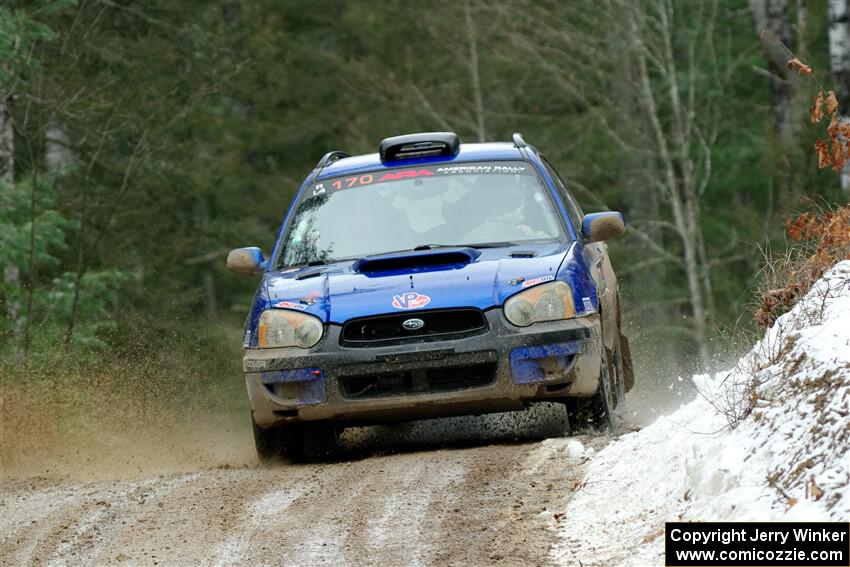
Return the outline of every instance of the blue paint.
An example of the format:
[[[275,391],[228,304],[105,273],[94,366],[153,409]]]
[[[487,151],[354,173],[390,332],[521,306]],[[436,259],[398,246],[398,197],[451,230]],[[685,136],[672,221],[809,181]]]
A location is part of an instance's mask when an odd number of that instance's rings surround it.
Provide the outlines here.
[[[298,369],[260,372],[260,382],[267,385],[273,384],[284,383],[314,381],[324,379],[323,371],[318,368],[303,368]],[[313,374],[318,371],[319,375]]]
[[[517,384],[525,384],[541,382],[546,380],[545,372],[540,368],[541,359],[553,358],[563,370],[568,370],[580,348],[580,342],[574,341],[572,342],[533,346],[514,349],[509,356],[512,373],[513,382]]]
[[[378,153],[355,156],[338,160],[325,167],[317,179],[321,179],[369,171],[378,171],[413,165],[418,165],[440,163],[456,163],[472,161],[521,160],[526,158],[512,143],[500,142],[493,143],[471,144],[461,144],[459,151],[455,156],[432,156],[382,163]]]
[[[298,405],[312,405],[326,402],[326,383],[323,374],[320,379],[307,382],[303,382],[299,383],[299,390]]]
[[[383,164],[377,153],[341,159],[307,176],[286,214],[280,229],[271,260],[267,262],[263,280],[256,293],[245,326],[244,343],[250,348],[257,348],[257,325],[260,314],[274,303],[286,301],[304,305],[302,312],[314,315],[327,324],[340,325],[352,318],[397,312],[392,305],[393,297],[412,292],[429,296],[430,300],[424,309],[472,307],[484,310],[501,307],[507,298],[523,290],[510,281],[551,275],[571,286],[577,315],[598,312],[599,304],[588,251],[579,238],[580,227],[573,226],[553,179],[549,176],[538,153],[530,146],[521,150],[509,143],[487,143],[483,144],[462,144],[458,155],[426,157]],[[280,255],[288,228],[302,195],[316,180],[362,172],[377,172],[405,165],[498,160],[524,160],[536,168],[556,205],[569,236],[558,241],[476,250],[468,262],[361,273],[356,269],[365,267],[363,262],[343,261],[323,266],[274,271],[274,266]],[[514,251],[533,252],[534,256],[510,257]],[[444,254],[446,250],[427,250],[421,254]],[[322,341],[313,350],[322,349]],[[301,300],[306,297],[312,298],[308,303]]]
[[[595,282],[591,276],[589,251],[586,246],[576,242],[566,254],[558,274],[557,279],[564,281],[570,285],[572,292],[575,310],[576,314],[581,315],[598,312],[599,304]],[[585,297],[590,298],[591,310],[585,308],[583,301]]]
[[[313,314],[326,323],[341,324],[350,318],[389,313],[397,311],[392,305],[393,297],[411,291],[429,296],[428,309],[463,307],[475,307],[483,310],[502,305],[508,297],[522,290],[517,286],[511,286],[510,281],[520,278],[538,277],[549,274],[556,276],[572,243],[552,242],[481,250],[476,260],[468,263],[394,270],[363,274],[356,272],[352,261],[337,263],[326,267],[323,274],[304,279],[297,279],[301,273],[316,270],[310,267],[287,273],[269,272],[265,275],[265,293],[255,301],[256,317],[269,302],[289,301],[297,303],[305,296],[314,295],[317,300],[311,305],[304,305],[303,312]],[[512,250],[536,251],[537,257],[510,258]]]
[[[300,369],[260,372],[260,382],[265,385],[270,385],[282,383],[297,383],[299,392],[297,402],[298,405],[310,405],[326,402],[326,385],[324,372],[318,368],[304,368]]]

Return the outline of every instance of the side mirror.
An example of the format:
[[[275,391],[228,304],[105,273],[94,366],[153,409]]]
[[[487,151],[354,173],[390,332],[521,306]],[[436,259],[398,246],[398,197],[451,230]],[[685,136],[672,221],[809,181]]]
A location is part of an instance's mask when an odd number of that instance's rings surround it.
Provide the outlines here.
[[[229,271],[240,274],[251,275],[256,275],[266,268],[266,261],[260,248],[254,247],[234,249],[228,255],[226,261],[226,266]]]
[[[607,212],[593,213],[585,215],[582,222],[582,234],[589,242],[605,241],[622,235],[625,230],[625,224],[623,216],[620,212],[613,211]]]

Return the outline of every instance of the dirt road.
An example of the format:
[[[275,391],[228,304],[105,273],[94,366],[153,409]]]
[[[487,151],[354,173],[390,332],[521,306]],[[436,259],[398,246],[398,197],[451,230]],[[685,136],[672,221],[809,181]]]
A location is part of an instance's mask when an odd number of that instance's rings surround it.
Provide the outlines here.
[[[583,475],[583,459],[568,459],[561,450],[566,439],[545,439],[553,433],[550,417],[530,423],[517,423],[517,419],[489,416],[347,432],[338,462],[306,465],[283,463],[270,469],[255,466],[223,467],[135,479],[85,482],[36,477],[4,478],[0,513],[0,561],[4,565],[32,564],[353,565],[510,564],[549,565],[554,513],[558,513]],[[577,438],[597,449],[609,442],[608,436]]]

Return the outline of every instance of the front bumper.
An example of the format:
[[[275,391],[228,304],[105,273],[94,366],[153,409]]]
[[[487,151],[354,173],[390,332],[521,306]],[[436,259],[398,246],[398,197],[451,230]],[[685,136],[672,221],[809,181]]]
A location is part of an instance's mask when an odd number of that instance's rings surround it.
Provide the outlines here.
[[[243,360],[243,369],[255,422],[262,428],[287,422],[329,420],[345,425],[362,425],[454,415],[473,414],[523,409],[529,401],[593,396],[597,388],[601,356],[600,320],[597,315],[562,321],[539,323],[521,329],[507,323],[500,309],[492,309],[485,313],[490,328],[482,334],[448,341],[410,343],[392,346],[351,348],[340,346],[340,326],[330,325],[320,343],[309,350],[294,348],[264,349],[245,349]]]

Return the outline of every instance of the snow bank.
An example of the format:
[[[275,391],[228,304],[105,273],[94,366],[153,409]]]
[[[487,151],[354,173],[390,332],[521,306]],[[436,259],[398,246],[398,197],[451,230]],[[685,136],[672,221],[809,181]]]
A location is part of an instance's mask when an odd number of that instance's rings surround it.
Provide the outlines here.
[[[842,261],[829,271],[789,313],[784,314],[732,371],[693,379],[699,394],[694,401],[640,431],[622,436],[597,454],[590,462],[583,486],[569,502],[557,530],[561,540],[552,551],[557,562],[569,565],[663,565],[664,521],[755,520],[850,520],[850,261]]]

